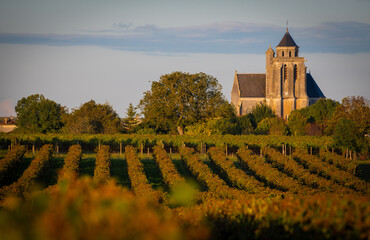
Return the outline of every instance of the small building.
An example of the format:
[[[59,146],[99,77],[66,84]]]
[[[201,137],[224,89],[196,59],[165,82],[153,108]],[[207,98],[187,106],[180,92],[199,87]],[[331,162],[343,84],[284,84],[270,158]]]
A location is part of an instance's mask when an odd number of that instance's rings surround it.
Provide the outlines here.
[[[259,73],[255,74],[245,73],[240,74],[235,71],[234,80],[231,95],[231,102],[236,108],[239,116],[249,113],[257,104],[266,103],[280,117],[287,119],[293,110],[307,107],[311,105],[321,98],[326,98],[310,73],[307,73],[304,57],[299,57],[299,47],[295,42],[289,33],[287,28],[286,32],[282,39],[276,48],[276,54],[270,46],[266,53],[266,73]]]
[[[0,132],[4,132],[7,133],[12,131],[16,128],[17,128],[15,119],[12,117],[8,118],[6,117],[1,121],[0,122]]]

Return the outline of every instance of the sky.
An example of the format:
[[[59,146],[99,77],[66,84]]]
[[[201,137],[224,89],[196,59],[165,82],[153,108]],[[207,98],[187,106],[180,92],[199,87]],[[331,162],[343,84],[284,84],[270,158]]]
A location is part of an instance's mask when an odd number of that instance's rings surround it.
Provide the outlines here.
[[[231,91],[235,70],[241,73],[265,73],[265,53],[270,44],[274,49],[285,33],[287,20],[290,33],[300,49],[300,56],[307,60],[306,66],[327,98],[339,101],[346,96],[363,96],[370,99],[370,0],[223,0],[190,0],[186,1],[168,0],[62,0],[0,0],[0,116],[16,115],[14,108],[20,99],[36,93],[41,94],[71,110],[92,99],[99,103],[109,103],[121,117],[125,117],[126,110],[130,102],[137,106],[144,92],[150,90],[151,82],[158,81],[161,75],[177,71],[193,73],[203,72],[217,78],[222,86],[225,97],[230,101]]]

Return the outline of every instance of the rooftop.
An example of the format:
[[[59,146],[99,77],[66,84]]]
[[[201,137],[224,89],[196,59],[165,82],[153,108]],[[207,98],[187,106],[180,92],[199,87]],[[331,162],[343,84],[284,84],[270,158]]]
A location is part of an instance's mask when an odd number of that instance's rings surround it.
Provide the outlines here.
[[[295,42],[291,36],[288,31],[288,28],[285,34],[280,42],[277,46],[278,47],[298,47]]]

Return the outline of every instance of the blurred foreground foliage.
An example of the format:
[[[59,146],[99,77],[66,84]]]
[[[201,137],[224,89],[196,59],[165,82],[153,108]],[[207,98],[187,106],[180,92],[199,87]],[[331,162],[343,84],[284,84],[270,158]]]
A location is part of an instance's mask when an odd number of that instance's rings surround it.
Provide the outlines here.
[[[8,196],[1,202],[0,219],[0,225],[1,239],[120,239],[205,239],[209,236],[207,228],[196,226],[184,226],[174,216],[169,209],[137,197],[130,191],[118,185],[112,179],[105,184],[99,183],[87,177],[68,181],[62,181],[46,191],[34,191],[26,201],[14,196]]]
[[[1,203],[0,214],[0,225],[1,239],[178,239],[244,239],[248,238],[259,239],[310,239],[314,238],[325,239],[366,239],[370,233],[370,207],[366,198],[335,198],[329,199],[319,195],[306,199],[298,198],[277,199],[254,198],[239,200],[229,200],[209,199],[201,204],[174,208],[173,209],[161,204],[154,204],[146,199],[136,196],[130,191],[118,185],[112,179],[103,185],[88,177],[77,179],[73,178],[61,181],[56,185],[44,191],[38,190],[33,191],[26,200],[11,195],[4,198]]]

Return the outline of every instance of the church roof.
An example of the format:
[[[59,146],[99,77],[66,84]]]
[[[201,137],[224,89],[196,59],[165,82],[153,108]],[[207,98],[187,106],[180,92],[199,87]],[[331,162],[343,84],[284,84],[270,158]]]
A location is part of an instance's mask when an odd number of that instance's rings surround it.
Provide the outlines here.
[[[298,47],[291,36],[287,30],[286,32],[282,39],[278,45],[277,47]]]
[[[321,90],[314,79],[310,73],[307,73],[306,77],[307,81],[307,94],[309,98],[325,98],[325,97]]]
[[[240,97],[265,97],[266,95],[265,91],[266,83],[266,74],[237,74],[238,83],[240,92]]]
[[[237,74],[237,78],[240,92],[240,97],[266,97],[266,74]],[[307,73],[307,94],[309,98],[325,98],[323,93],[310,73]]]

